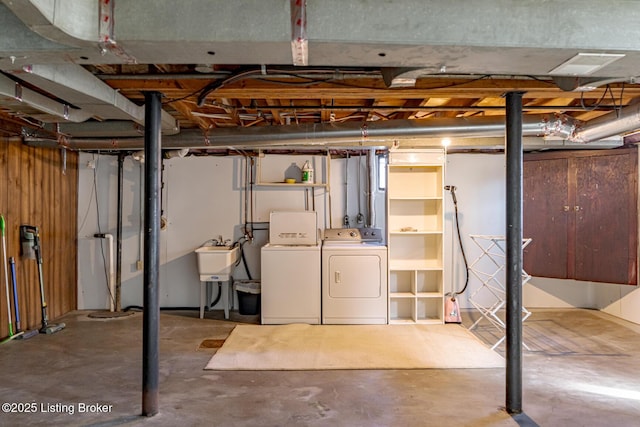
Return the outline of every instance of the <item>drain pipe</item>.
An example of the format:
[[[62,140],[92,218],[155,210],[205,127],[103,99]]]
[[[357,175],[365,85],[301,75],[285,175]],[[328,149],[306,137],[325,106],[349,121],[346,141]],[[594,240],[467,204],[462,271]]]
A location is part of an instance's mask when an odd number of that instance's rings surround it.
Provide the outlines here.
[[[376,160],[376,148],[371,148],[368,152],[367,160],[368,182],[368,195],[367,199],[368,221],[368,227],[375,227],[376,222],[375,213],[375,199],[376,181],[377,183],[376,174],[377,169]]]

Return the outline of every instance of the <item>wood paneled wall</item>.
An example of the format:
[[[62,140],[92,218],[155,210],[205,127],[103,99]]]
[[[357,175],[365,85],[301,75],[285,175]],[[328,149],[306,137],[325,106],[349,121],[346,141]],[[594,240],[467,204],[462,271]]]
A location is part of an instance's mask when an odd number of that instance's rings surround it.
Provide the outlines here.
[[[78,153],[66,150],[66,169],[62,150],[55,148],[31,147],[23,144],[19,138],[0,137],[0,213],[4,214],[6,225],[6,247],[7,257],[14,257],[16,261],[16,273],[22,329],[39,329],[42,322],[37,262],[33,259],[21,258],[19,225],[26,224],[38,226],[43,260],[43,280],[49,320],[53,320],[77,308],[77,205]],[[6,337],[9,333],[4,271],[0,269],[1,278],[0,307],[0,337]],[[10,272],[7,264],[10,293],[13,296]],[[11,301],[12,316],[16,318]]]

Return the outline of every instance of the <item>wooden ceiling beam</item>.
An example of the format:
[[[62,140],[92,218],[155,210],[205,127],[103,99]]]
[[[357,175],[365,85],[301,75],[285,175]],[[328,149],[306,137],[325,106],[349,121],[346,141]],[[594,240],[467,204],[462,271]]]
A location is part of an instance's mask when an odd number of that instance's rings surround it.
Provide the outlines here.
[[[230,83],[210,93],[201,109],[197,105],[198,93],[213,80],[198,78],[142,78],[136,75],[129,79],[119,76],[112,78],[103,74],[102,79],[134,102],[143,103],[143,92],[151,90],[163,93],[166,100],[174,99],[181,103],[173,107],[196,127],[206,128],[214,124],[220,127],[241,126],[250,121],[252,126],[265,123],[244,119],[243,114],[248,110],[240,108],[239,100],[260,100],[256,109],[273,117],[270,122],[282,125],[305,122],[329,122],[333,120],[354,120],[353,116],[365,114],[368,121],[373,118],[394,119],[407,119],[433,117],[467,117],[481,115],[504,116],[504,94],[510,91],[523,91],[523,107],[538,107],[534,110],[527,110],[526,114],[565,113],[584,121],[606,114],[608,111],[588,111],[589,107],[600,103],[606,106],[631,104],[640,100],[640,85],[625,84],[623,92],[621,84],[604,87],[588,92],[565,92],[552,82],[532,79],[484,78],[475,80],[455,78],[420,78],[415,87],[390,89],[378,78],[348,78],[335,83],[325,82],[310,84],[308,80],[280,76],[279,82],[263,76],[259,79],[250,78]],[[212,107],[231,119],[197,117],[190,113]],[[158,68],[170,77],[171,68]],[[130,70],[143,73],[144,67]],[[577,112],[582,103],[588,108]],[[251,105],[250,112],[255,112]]]
[[[335,85],[330,83],[291,86],[248,79],[230,84],[211,93],[211,98],[244,98],[249,97],[257,99],[307,99],[311,98],[328,99],[336,98],[351,99],[377,98],[402,99],[423,99],[431,97],[454,98],[466,98],[501,97],[507,91],[524,91],[523,100],[539,98],[599,99],[604,95],[605,87],[588,92],[566,92],[549,83],[532,80],[481,80],[464,83],[438,80],[430,86],[422,85],[412,88],[388,89],[378,84],[369,85],[359,81],[357,86],[348,84]],[[206,84],[201,80],[190,81],[184,79],[179,81],[158,79],[143,80],[135,79],[129,80],[109,79],[105,76],[105,81],[112,87],[123,92],[140,92],[150,90],[157,90],[172,98],[187,95],[196,92]],[[626,85],[625,96],[636,97],[640,96],[640,85]]]
[[[195,116],[192,113],[193,106],[183,101],[175,101],[170,104],[177,111],[184,116],[190,121],[194,122],[198,127],[205,130],[213,126],[213,122],[203,117]]]
[[[331,121],[332,115],[332,111],[329,109],[330,107],[326,109],[321,110],[321,122],[323,123],[327,123]],[[323,105],[327,106],[331,106],[333,102],[332,101],[331,99],[321,99],[320,103]]]
[[[238,126],[242,126],[243,124],[240,118],[240,115],[235,107],[236,103],[232,100],[227,98],[221,98],[222,103],[224,106],[223,108],[230,117],[232,122]]]
[[[285,124],[284,120],[280,113],[278,109],[272,109],[270,111],[275,121],[279,123],[281,125]],[[280,106],[280,100],[266,99],[265,101],[268,106],[276,106],[276,107]]]
[[[419,107],[423,105],[426,101],[425,99],[409,99],[404,103],[403,107],[410,108]],[[416,111],[399,111],[394,114],[393,119],[408,119],[415,115]]]
[[[479,99],[471,99],[452,99],[447,102],[444,106],[449,107],[459,107],[461,111],[442,111],[440,117],[451,118],[455,118],[463,111],[468,107],[476,105]]]

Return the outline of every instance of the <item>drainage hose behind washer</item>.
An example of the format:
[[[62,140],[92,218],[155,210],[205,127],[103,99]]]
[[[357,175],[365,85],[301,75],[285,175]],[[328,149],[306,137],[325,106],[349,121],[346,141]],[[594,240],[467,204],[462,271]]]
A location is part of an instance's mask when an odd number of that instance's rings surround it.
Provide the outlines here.
[[[464,286],[462,290],[458,292],[452,290],[451,295],[454,300],[457,295],[463,294],[466,290],[468,285],[469,279],[469,268],[461,236],[459,224],[458,211],[456,193],[455,195],[456,186],[448,185],[443,188],[450,192],[454,204],[455,222],[456,227],[458,240],[465,266],[465,282]]]

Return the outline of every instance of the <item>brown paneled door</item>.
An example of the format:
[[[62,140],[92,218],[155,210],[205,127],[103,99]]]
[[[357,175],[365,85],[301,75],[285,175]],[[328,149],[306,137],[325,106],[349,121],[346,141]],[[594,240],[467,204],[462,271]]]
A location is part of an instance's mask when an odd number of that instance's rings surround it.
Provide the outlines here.
[[[630,153],[603,155],[592,157],[579,157],[572,160],[576,178],[575,195],[575,270],[573,275],[574,279],[604,282],[636,284],[637,216],[636,197],[631,196],[637,193],[637,152],[634,148]]]
[[[524,197],[523,206],[523,238],[532,238],[532,242],[524,249],[523,266],[526,272],[534,276],[561,278],[567,278],[568,256],[568,222],[570,218],[565,207],[567,201],[568,189],[567,173],[568,167],[568,159],[544,159],[524,161],[523,176]]]
[[[532,242],[524,251],[524,269],[533,276],[576,279],[586,281],[628,284],[637,284],[638,220],[637,148],[630,149],[539,153],[525,155],[524,169],[523,228],[524,237],[532,237]]]

